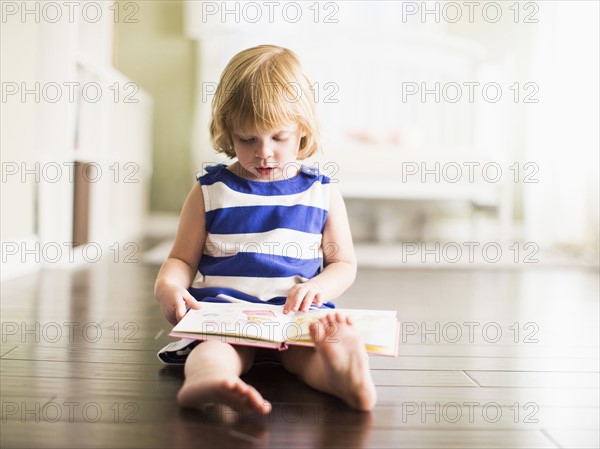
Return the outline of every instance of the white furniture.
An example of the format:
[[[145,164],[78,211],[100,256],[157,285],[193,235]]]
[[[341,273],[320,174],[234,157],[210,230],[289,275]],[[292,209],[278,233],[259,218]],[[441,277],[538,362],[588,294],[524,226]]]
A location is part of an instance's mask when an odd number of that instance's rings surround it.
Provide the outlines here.
[[[42,120],[53,125],[42,129],[41,142],[59,142],[50,145],[51,151],[46,157],[64,164],[77,164],[86,167],[88,185],[84,188],[82,204],[89,210],[78,211],[74,199],[79,184],[62,182],[55,186],[40,185],[40,196],[45,198],[40,205],[40,240],[74,241],[74,222],[87,213],[87,229],[74,252],[84,251],[84,263],[86,246],[95,254],[100,247],[102,254],[123,258],[123,248],[142,236],[147,207],[148,179],[151,174],[152,99],[138,86],[112,67],[113,47],[114,7],[111,2],[97,4],[103,9],[99,21],[92,21],[79,17],[72,23],[42,24],[41,53],[55,56],[44,58],[42,75],[62,83],[71,82],[75,87],[75,101],[68,101],[60,112],[50,104],[42,104],[40,109]],[[51,134],[45,137],[44,130]]]
[[[435,203],[462,202],[471,207],[471,238],[478,238],[477,219],[479,212],[492,213],[498,229],[492,232],[496,240],[510,240],[513,210],[514,162],[511,158],[512,142],[508,122],[514,87],[508,80],[507,69],[487,62],[485,50],[477,44],[444,34],[434,35],[394,32],[363,33],[347,40],[334,55],[307,51],[303,53],[309,72],[316,79],[327,142],[326,153],[318,159],[325,172],[340,180],[340,188],[346,199],[382,202],[374,207],[379,229],[389,228],[391,224],[384,221],[394,219],[390,211],[390,200],[422,203],[427,212],[425,219],[435,219]],[[378,237],[385,241],[384,231]]]
[[[114,12],[115,4],[111,2],[94,2],[93,6],[102,11],[92,18],[78,13],[59,21],[42,20],[22,22],[19,15],[7,17],[5,46],[26,47],[32,68],[20,79],[13,80],[18,87],[33,92],[26,96],[26,105],[34,110],[31,119],[21,119],[15,114],[14,126],[24,135],[32,135],[33,144],[24,151],[11,151],[11,162],[21,169],[34,172],[25,179],[32,187],[32,197],[23,197],[20,207],[34,209],[34,231],[24,230],[27,235],[12,235],[8,237],[10,248],[19,252],[3,259],[2,270],[3,279],[45,267],[69,267],[75,264],[95,262],[102,256],[123,261],[127,255],[136,254],[134,244],[143,235],[147,205],[147,181],[151,173],[152,100],[144,91],[112,67]],[[3,210],[11,219],[20,220],[19,211]],[[7,102],[2,113],[11,114],[11,103]],[[35,2],[28,8],[43,8],[43,4]],[[14,182],[20,182],[21,176],[13,176]],[[19,53],[15,47],[10,55]]]

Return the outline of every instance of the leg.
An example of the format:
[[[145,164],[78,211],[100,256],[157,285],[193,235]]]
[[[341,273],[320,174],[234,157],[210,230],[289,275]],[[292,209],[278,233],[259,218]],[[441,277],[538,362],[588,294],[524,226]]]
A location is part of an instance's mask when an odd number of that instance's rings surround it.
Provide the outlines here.
[[[263,414],[269,413],[271,406],[260,394],[256,389],[242,381],[239,376],[250,368],[254,359],[254,348],[243,346],[233,346],[229,344],[217,341],[206,341],[195,347],[186,360],[185,369],[185,381],[178,393],[177,398],[179,405],[183,407],[198,408],[207,403],[214,402],[235,408],[245,406],[257,408]]]
[[[307,384],[316,389],[339,397],[352,407],[359,410],[368,411],[374,407],[376,400],[376,393],[369,367],[368,358],[363,342],[348,317],[343,319],[339,313],[332,313],[312,325],[310,329],[312,338],[315,343],[315,348],[293,347],[281,353],[281,361],[289,371],[300,376]]]

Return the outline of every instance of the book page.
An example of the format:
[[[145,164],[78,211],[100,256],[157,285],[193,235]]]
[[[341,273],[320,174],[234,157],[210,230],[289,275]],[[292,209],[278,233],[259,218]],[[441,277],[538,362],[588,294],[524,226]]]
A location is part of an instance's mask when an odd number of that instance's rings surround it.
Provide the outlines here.
[[[235,304],[202,302],[200,310],[190,309],[182,320],[173,328],[173,333],[182,333],[208,335],[236,336],[243,340],[261,340],[281,343],[285,340],[290,326],[295,333],[295,326],[290,323],[293,318],[282,313],[283,307],[266,304],[242,303]]]
[[[333,309],[339,312],[344,316],[349,316],[354,326],[362,337],[366,346],[388,348],[395,347],[397,336],[397,328],[396,311],[384,310],[352,309]],[[306,342],[311,340],[309,329],[310,324],[333,310],[322,309],[303,313],[301,312],[296,313],[294,321],[300,330],[297,341]],[[335,341],[335,329],[332,329],[333,334],[330,339]]]
[[[385,355],[396,355],[398,340],[398,324],[395,311],[384,310],[350,309],[319,309],[302,312],[283,314],[283,306],[242,302],[230,303],[217,303],[203,302],[201,310],[189,310],[182,320],[173,328],[172,335],[189,338],[208,336],[217,336],[226,337],[228,342],[234,344],[254,344],[261,346],[261,342],[270,342],[282,344],[313,345],[308,326],[323,316],[336,311],[345,316],[349,316],[364,342],[368,352]],[[333,323],[327,341],[336,343],[337,323]]]

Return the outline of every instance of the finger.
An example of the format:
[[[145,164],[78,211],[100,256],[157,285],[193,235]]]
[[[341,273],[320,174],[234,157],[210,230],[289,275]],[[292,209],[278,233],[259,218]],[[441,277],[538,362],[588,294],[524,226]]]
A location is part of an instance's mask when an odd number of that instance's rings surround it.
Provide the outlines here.
[[[176,306],[175,310],[175,314],[176,322],[172,324],[177,324],[183,317],[186,314],[187,310],[185,306],[185,303],[181,302],[179,302]]]
[[[177,324],[177,323],[179,319],[176,308],[171,310],[163,310],[163,314],[169,323],[173,325]]]
[[[320,307],[323,303],[323,301],[320,293],[317,293],[314,297],[313,301],[311,302],[313,303]]]
[[[301,293],[300,288],[295,288],[290,291],[290,292],[284,306],[284,313],[289,313],[290,311],[294,311],[298,310],[297,307],[298,302],[300,293]]]
[[[284,314],[288,314],[290,311],[292,307],[293,296],[288,296],[284,304],[283,312]]]
[[[298,310],[297,304],[298,302],[297,295],[295,295],[286,300],[284,307],[284,313],[287,313]]]
[[[293,292],[291,291],[290,291],[287,296],[283,307],[283,313],[285,314],[289,313],[293,296]]]
[[[310,291],[308,291],[305,296],[302,300],[300,307],[301,310],[306,312],[307,311],[314,300],[314,295],[315,294]]]
[[[310,290],[309,290],[305,288],[301,288],[298,293],[296,297],[294,309],[296,311],[306,311],[308,306],[310,305],[310,302],[306,303],[309,299],[310,293],[311,295]]]
[[[184,302],[184,303],[192,309],[201,309],[201,305],[200,304],[192,295],[187,292],[182,295]]]

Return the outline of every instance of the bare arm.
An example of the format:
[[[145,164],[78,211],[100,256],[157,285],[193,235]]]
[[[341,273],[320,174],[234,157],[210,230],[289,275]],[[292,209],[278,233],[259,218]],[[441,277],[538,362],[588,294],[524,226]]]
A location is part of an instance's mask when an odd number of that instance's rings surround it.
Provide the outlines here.
[[[188,195],[181,212],[179,224],[174,244],[167,259],[163,264],[158,274],[154,290],[155,296],[161,307],[163,314],[168,321],[175,325],[182,318],[186,311],[186,304],[193,308],[198,308],[196,300],[191,296],[187,290],[191,285],[197,272],[206,237],[205,223],[204,200],[199,183],[196,183]]]
[[[321,305],[324,301],[336,299],[353,284],[356,275],[357,265],[345,204],[342,197],[336,186],[332,184],[330,189],[331,193],[330,206],[323,232],[322,245],[324,261],[324,269],[320,274],[306,282],[293,287],[288,294],[284,308],[284,313],[300,310],[307,310],[311,304]]]

